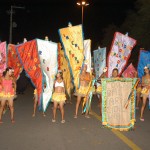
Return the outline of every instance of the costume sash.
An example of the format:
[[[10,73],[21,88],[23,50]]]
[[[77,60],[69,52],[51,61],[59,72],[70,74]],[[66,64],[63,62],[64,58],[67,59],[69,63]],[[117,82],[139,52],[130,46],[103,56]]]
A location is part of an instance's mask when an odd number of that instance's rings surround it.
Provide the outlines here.
[[[116,32],[114,36],[114,37],[110,51],[108,58],[108,77],[111,77],[112,75],[112,70],[115,68],[117,68],[119,72],[119,76],[121,75],[123,70],[126,65],[131,54],[132,49],[133,49],[136,44],[136,40],[126,35],[121,34],[123,33]]]
[[[1,77],[2,75],[5,70],[7,66],[7,57],[6,46],[6,42],[1,42],[0,45],[0,73]]]
[[[47,108],[50,101],[52,97],[53,86],[54,84],[55,76],[57,72],[57,66],[58,68],[57,59],[57,43],[46,41],[38,39],[37,40],[37,44],[39,56],[41,63],[41,67],[45,77],[45,81],[44,81],[46,85],[46,86],[43,91],[43,109],[45,112]]]
[[[79,76],[82,65],[84,60],[84,56],[83,54],[84,50],[83,43],[83,37],[82,26],[80,25],[76,26],[73,26],[65,28],[60,29],[59,32],[61,41],[63,45],[64,51],[65,49],[65,54],[68,60],[74,85],[76,90],[79,84]]]

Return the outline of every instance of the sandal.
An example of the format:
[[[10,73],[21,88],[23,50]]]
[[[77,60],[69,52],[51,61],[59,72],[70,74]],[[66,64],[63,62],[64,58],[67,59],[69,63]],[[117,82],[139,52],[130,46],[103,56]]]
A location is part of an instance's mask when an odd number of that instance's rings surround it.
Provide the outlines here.
[[[12,124],[16,123],[15,122],[14,119],[11,119]]]
[[[32,117],[35,117],[35,114],[32,114]]]
[[[74,115],[75,120],[77,117],[77,115]]]
[[[57,121],[54,119],[52,119],[52,122],[55,123]]]
[[[65,120],[62,120],[61,122],[62,124],[65,123]]]
[[[140,118],[141,121],[144,122],[144,118]]]
[[[88,115],[84,115],[86,116],[84,117],[89,119],[91,117]]]

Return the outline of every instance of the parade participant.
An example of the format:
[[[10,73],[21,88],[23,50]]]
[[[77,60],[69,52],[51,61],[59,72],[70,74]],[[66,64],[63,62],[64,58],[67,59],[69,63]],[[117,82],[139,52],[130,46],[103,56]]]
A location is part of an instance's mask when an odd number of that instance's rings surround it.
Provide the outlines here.
[[[13,78],[11,76],[12,71],[10,70],[13,68],[8,67],[4,72],[2,79],[2,97],[1,101],[0,116],[0,123],[4,123],[2,121],[2,117],[3,111],[6,103],[7,101],[10,109],[11,118],[11,122],[13,123],[15,122],[14,119],[14,106],[13,101],[16,91],[16,83],[15,83]]]
[[[102,113],[102,91],[101,78],[106,78],[107,77],[106,72],[107,72],[107,68],[106,66],[103,70],[103,72],[100,77],[99,77],[97,81],[97,85],[96,90],[97,96],[99,99],[100,115],[101,117]]]
[[[34,101],[33,108],[33,112],[32,117],[35,117],[37,107],[38,103],[38,98],[37,89],[34,90],[34,95],[33,99]],[[46,116],[44,112],[43,113],[43,117],[45,117]]]
[[[145,67],[144,68],[145,75],[142,77],[142,92],[141,90],[142,97],[142,101],[143,101],[141,109],[140,120],[143,121],[144,121],[144,117],[143,116],[146,104],[146,102],[150,92],[150,74],[149,69],[147,66]]]
[[[117,70],[119,69],[115,68],[112,70],[112,78],[117,78],[118,76],[119,71]]]
[[[54,84],[54,91],[52,97],[52,102],[54,103],[53,110],[53,117],[52,122],[56,122],[56,112],[59,104],[59,108],[61,112],[61,123],[65,123],[64,114],[64,106],[66,99],[65,90],[65,86],[64,84],[62,71],[59,70],[56,76],[56,78]]]
[[[76,105],[75,114],[74,118],[77,118],[78,113],[78,109],[81,101],[81,98],[87,98],[87,96],[89,89],[89,85],[91,81],[91,77],[89,72],[87,72],[87,66],[85,63],[84,65],[80,75],[79,76],[80,83],[79,84],[80,86],[78,90],[77,91],[77,100]],[[87,112],[85,116],[86,117],[88,118]]]

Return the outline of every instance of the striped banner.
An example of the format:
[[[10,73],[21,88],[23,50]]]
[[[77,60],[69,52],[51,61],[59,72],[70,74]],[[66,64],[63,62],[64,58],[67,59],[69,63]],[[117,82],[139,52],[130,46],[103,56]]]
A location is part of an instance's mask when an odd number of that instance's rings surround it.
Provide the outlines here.
[[[70,99],[71,97],[71,92],[72,86],[71,77],[70,70],[68,64],[68,62],[65,56],[64,51],[62,48],[61,44],[59,42],[58,45],[58,58],[59,66],[59,70],[62,70],[63,74],[63,79],[64,81],[67,94],[69,97]]]
[[[51,99],[52,95],[53,87],[56,73],[57,73],[58,64],[57,63],[57,43],[47,41],[43,40],[37,39],[37,44],[39,56],[41,63],[41,68],[43,72],[45,77],[45,81],[44,81],[46,85],[46,87],[47,88],[43,89],[43,103],[42,101],[43,107],[43,111],[45,112]]]
[[[33,41],[26,42],[23,44],[16,46],[18,55],[19,55],[19,60],[20,58],[21,64],[22,64],[25,71],[31,80],[33,84],[37,90],[38,95],[38,99],[39,109],[42,110],[43,110],[42,107],[42,101],[43,95],[42,97],[43,89],[43,84],[42,86],[43,77],[41,68],[40,59],[39,60],[37,45],[36,40],[31,40]]]
[[[100,77],[103,72],[103,70],[106,66],[106,47],[104,48],[100,48],[99,46],[98,50],[94,50],[94,66],[96,75],[96,79],[100,78],[99,77],[99,75]]]
[[[141,79],[144,74],[144,68],[145,66],[149,67],[150,70],[150,51],[140,50],[140,56],[139,57],[137,71],[138,69],[138,77]]]
[[[14,69],[14,75],[16,79],[18,79],[21,72],[22,72],[23,68],[21,63],[20,62],[18,55],[16,51],[16,46],[12,44],[9,44],[8,47],[8,63],[7,61],[8,66]]]
[[[0,45],[0,74],[2,77],[4,70],[5,72],[5,70],[7,66],[7,57],[6,46],[6,42],[1,42]]]
[[[84,58],[84,63],[87,64],[87,72],[91,72],[91,40],[89,39],[85,40],[84,41],[84,54],[85,60]]]
[[[76,26],[73,26],[65,28],[59,29],[59,33],[61,41],[63,45],[64,51],[65,49],[65,54],[68,60],[74,85],[76,91],[77,87],[78,89],[79,81],[79,76],[82,65],[84,60],[84,56],[83,37],[82,26],[80,25]]]
[[[114,36],[114,37],[110,51],[108,58],[108,77],[111,77],[112,75],[112,70],[115,68],[117,68],[119,72],[119,77],[122,73],[122,72],[124,69],[127,63],[129,58],[130,58],[131,52],[134,47],[136,44],[136,40],[126,35],[121,34],[123,33],[116,32]]]

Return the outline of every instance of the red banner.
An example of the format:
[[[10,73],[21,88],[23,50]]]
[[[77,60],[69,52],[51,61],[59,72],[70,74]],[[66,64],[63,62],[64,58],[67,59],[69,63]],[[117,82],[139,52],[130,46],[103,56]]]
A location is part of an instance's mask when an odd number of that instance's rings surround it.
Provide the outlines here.
[[[17,51],[19,55],[20,59],[27,74],[36,88],[37,90],[38,96],[38,100],[40,108],[42,108],[42,72],[40,64],[40,60],[38,54],[37,45],[36,40],[32,40],[32,41],[27,42],[21,45],[17,46]]]
[[[16,79],[18,79],[20,74],[21,73],[23,68],[21,63],[20,62],[18,55],[16,51],[16,46],[12,44],[9,44],[8,47],[8,66],[14,69],[14,75]]]

